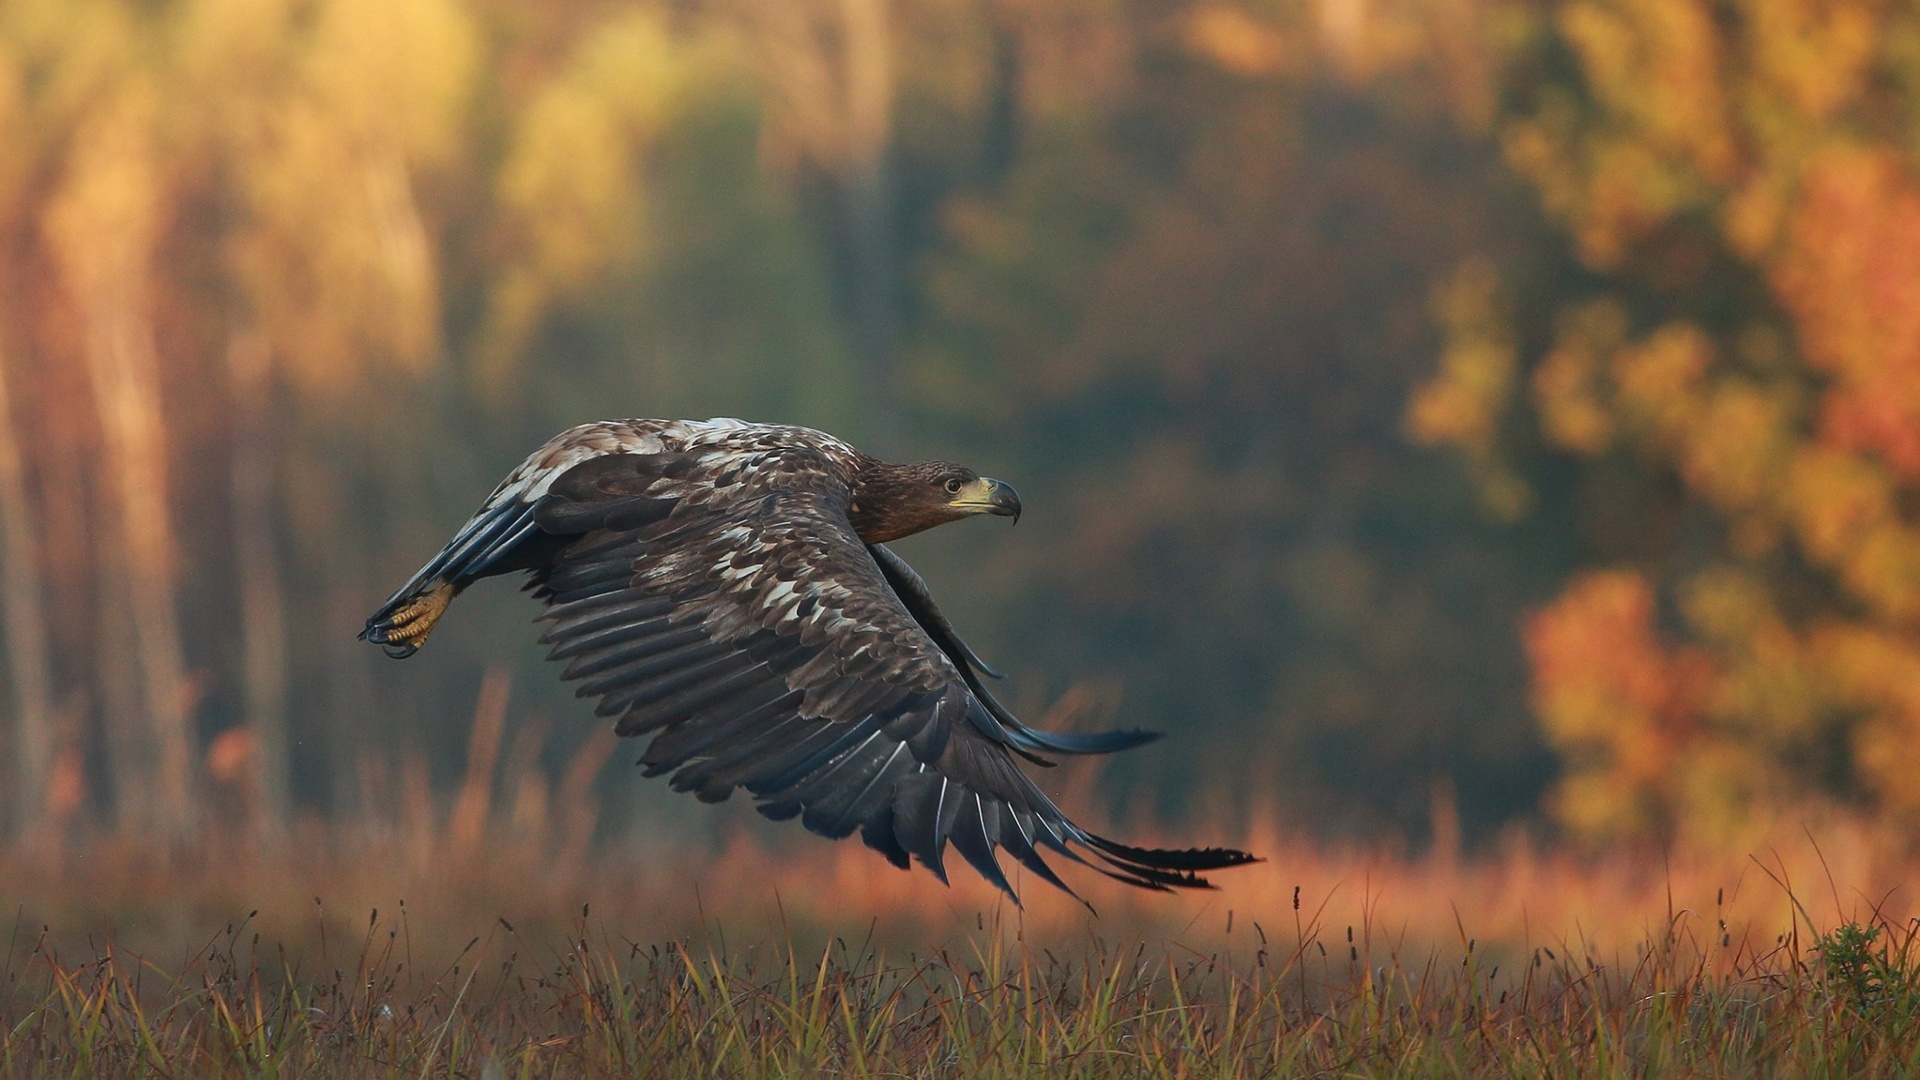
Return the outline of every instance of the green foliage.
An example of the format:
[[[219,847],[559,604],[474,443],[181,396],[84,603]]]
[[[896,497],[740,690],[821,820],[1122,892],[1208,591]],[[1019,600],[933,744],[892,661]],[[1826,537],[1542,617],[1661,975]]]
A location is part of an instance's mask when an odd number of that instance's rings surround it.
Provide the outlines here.
[[[1849,922],[1819,936],[1813,947],[1819,958],[1817,969],[1823,988],[1836,1000],[1858,1009],[1868,1019],[1891,1015],[1912,1015],[1920,1005],[1920,956],[1914,955],[1915,927],[1909,924],[1904,933],[1888,934],[1884,925]]]

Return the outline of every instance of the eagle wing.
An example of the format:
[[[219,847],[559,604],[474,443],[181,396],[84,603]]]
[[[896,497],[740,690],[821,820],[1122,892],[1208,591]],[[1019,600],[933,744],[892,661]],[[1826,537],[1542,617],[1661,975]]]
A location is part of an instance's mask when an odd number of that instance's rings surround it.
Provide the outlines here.
[[[864,842],[904,869],[914,858],[945,880],[944,855],[949,843],[987,880],[1013,894],[994,852],[1003,850],[1042,879],[1069,891],[1040,853],[1048,850],[1138,887],[1207,886],[1197,872],[1251,862],[1244,853],[1222,849],[1150,850],[1117,843],[1078,827],[1021,771],[1014,752],[1104,750],[1143,741],[1137,732],[1110,746],[1088,747],[1026,729],[980,690],[970,651],[954,636],[916,576],[906,588],[918,615],[896,590],[905,562],[862,543],[848,519],[849,490],[844,474],[814,449],[786,446],[746,453],[615,454],[573,466],[531,504],[531,521],[560,548],[534,570],[533,590],[547,602],[545,642],[620,735],[651,735],[641,760],[649,775],[671,774],[672,787],[715,802],[744,787],[770,819],[799,818],[811,832],[838,839],[858,830]]]
[[[997,738],[1037,764],[1052,766],[1040,753],[1075,754],[1107,754],[1136,747],[1159,739],[1159,733],[1145,730],[1128,730],[1079,734],[1047,732],[1029,727],[1014,716],[980,680],[982,675],[999,680],[1005,677],[979,657],[958,634],[939,609],[923,580],[907,563],[882,544],[867,545],[888,584],[912,616],[949,659],[993,721],[997,721],[1004,732],[994,732]]]

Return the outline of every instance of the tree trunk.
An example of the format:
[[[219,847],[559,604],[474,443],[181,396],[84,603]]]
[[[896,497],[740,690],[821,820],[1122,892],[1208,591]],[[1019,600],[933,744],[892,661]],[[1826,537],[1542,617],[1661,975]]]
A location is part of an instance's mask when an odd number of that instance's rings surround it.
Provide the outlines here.
[[[0,352],[0,621],[3,625],[13,717],[13,826],[17,836],[30,842],[38,839],[48,817],[48,783],[53,763],[53,720],[46,634],[42,604],[43,584],[35,515],[27,496],[22,455],[13,425],[5,354]]]
[[[231,463],[234,545],[241,619],[246,724],[252,734],[257,827],[261,841],[271,844],[284,837],[290,811],[286,684],[285,604],[279,569],[274,520],[274,427],[271,421],[271,358],[264,335],[255,327],[237,323],[230,329],[228,355],[233,405]]]
[[[121,823],[181,840],[194,827],[194,739],[175,608],[174,537],[168,505],[167,447],[149,281],[166,191],[148,139],[155,103],[150,96],[130,94],[80,131],[66,186],[49,212],[47,229],[65,284],[84,325],[84,352],[101,432],[108,493],[115,512],[105,524],[118,545],[118,575],[127,610],[103,612],[130,625],[145,727],[151,734],[157,759],[145,764],[153,779],[151,800],[136,805],[120,798]]]
[[[142,703],[157,751],[152,805],[138,810],[147,827],[171,837],[184,837],[193,829],[193,747],[184,666],[175,612],[173,535],[167,501],[166,443],[158,389],[158,372],[144,282],[130,272],[86,309],[89,325],[87,353],[107,449],[125,572],[126,597],[140,673]]]
[[[156,797],[156,779],[153,764],[159,755],[156,734],[144,715],[137,636],[125,610],[130,589],[126,567],[111,546],[104,545],[95,553],[101,564],[95,574],[95,677],[100,699],[102,741],[107,783],[103,794],[111,804],[113,822],[121,832],[138,833],[151,828],[151,809]],[[102,491],[96,517],[104,523],[113,520],[109,493]]]

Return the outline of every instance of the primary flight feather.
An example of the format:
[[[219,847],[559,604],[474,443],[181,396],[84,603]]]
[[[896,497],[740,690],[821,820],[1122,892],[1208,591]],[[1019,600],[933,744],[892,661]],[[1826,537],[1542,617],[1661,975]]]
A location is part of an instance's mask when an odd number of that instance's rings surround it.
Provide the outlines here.
[[[708,421],[623,420],[582,425],[556,436],[508,475],[449,543],[373,614],[361,636],[401,658],[417,650],[456,594],[479,578],[526,570],[533,593],[546,603],[544,644],[621,736],[652,735],[641,761],[649,776],[671,773],[672,787],[715,802],[744,787],[770,819],[800,818],[809,830],[836,839],[854,833],[903,869],[915,858],[942,878],[949,845],[991,883],[1013,894],[996,851],[1071,894],[1041,853],[1046,850],[1145,888],[1208,887],[1200,873],[1255,861],[1231,849],[1157,850],[1123,845],[1076,826],[1024,773],[1016,756],[1047,765],[1045,754],[1110,753],[1152,740],[1152,732],[1057,735],[1025,726],[986,689],[981,676],[1000,677],[958,637],[919,576],[884,543],[980,513],[1018,518],[1021,503],[1011,486],[950,463],[887,464],[828,434],[807,428],[717,419]]]

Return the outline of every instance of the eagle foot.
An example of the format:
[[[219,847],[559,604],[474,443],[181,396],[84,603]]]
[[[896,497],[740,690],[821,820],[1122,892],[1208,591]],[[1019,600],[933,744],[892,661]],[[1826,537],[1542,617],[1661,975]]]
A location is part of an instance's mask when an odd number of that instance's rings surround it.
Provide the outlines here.
[[[396,607],[389,616],[370,628],[369,639],[383,646],[391,657],[403,658],[415,652],[426,639],[452,600],[455,590],[451,583],[442,583]]]

